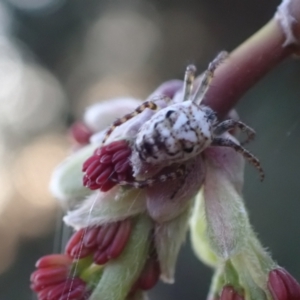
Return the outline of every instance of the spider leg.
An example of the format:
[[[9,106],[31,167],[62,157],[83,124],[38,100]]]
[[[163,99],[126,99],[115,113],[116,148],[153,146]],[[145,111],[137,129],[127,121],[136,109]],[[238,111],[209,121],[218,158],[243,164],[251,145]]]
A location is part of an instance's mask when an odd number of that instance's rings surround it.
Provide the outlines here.
[[[204,73],[200,84],[193,98],[193,102],[195,102],[199,105],[204,97],[209,87],[211,81],[214,75],[214,73],[218,66],[228,57],[228,53],[225,51],[221,51],[217,56],[209,65],[207,70]]]
[[[214,138],[211,145],[214,146],[223,146],[232,148],[236,151],[244,156],[244,158],[248,160],[248,162],[255,166],[258,170],[260,174],[260,178],[262,182],[265,176],[262,168],[258,159],[252,154],[247,150],[241,146],[232,141],[232,140],[220,138]]]
[[[154,102],[158,100],[164,100],[162,99],[169,101],[169,97],[165,96],[160,96],[159,98],[152,101],[147,101],[143,103],[139,106],[131,113],[127,114],[113,122],[113,123],[108,129],[104,138],[102,142],[102,146],[103,145],[111,134],[115,129],[117,127],[121,125],[127,121],[131,119],[137,115],[141,113],[147,108],[151,109],[152,110],[158,110],[159,108],[159,106]]]
[[[214,134],[219,136],[220,135],[228,131],[233,129],[238,128],[243,132],[244,132],[247,134],[247,138],[244,142],[240,143],[243,145],[254,139],[255,135],[255,131],[250,127],[245,124],[245,123],[231,119],[229,119],[220,123],[216,126],[214,130]]]
[[[144,188],[149,186],[153,186],[156,183],[162,182],[166,182],[168,180],[174,180],[181,177],[185,175],[187,171],[185,166],[181,165],[174,171],[164,174],[160,175],[157,177],[152,178],[141,181],[122,181],[118,182],[118,181],[114,179],[110,179],[116,182],[120,185],[126,185],[131,186],[135,188]]]
[[[194,80],[195,79],[196,67],[193,65],[188,65],[185,72],[184,82],[183,91],[183,101],[185,101],[190,100],[193,86]]]

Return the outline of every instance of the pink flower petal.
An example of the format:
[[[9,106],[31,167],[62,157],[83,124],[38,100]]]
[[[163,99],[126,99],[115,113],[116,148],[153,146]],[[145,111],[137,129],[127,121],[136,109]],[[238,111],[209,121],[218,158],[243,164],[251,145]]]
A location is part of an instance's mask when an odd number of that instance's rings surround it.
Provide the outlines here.
[[[201,156],[199,155],[195,160],[191,160],[186,164],[189,171],[186,177],[179,178],[175,180],[169,180],[165,182],[155,184],[154,186],[146,188],[147,209],[150,216],[158,223],[169,221],[175,218],[185,210],[190,200],[197,194],[200,189],[204,179],[205,169]],[[168,171],[174,171],[171,167]]]
[[[223,171],[229,179],[234,185],[238,192],[241,192],[243,186],[244,178],[244,169],[245,161],[241,154],[238,153],[234,150],[230,148],[226,147],[208,147],[204,152],[206,160],[207,159],[215,166]],[[234,138],[230,136],[232,139]]]

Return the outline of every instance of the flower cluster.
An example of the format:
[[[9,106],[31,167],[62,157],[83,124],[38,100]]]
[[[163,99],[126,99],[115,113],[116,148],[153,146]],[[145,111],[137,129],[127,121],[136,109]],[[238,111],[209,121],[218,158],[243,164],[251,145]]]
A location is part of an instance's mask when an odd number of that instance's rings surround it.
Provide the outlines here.
[[[48,255],[43,257],[37,261],[36,266],[37,270],[31,274],[31,289],[36,292],[39,300],[85,300],[90,299],[91,293],[103,275],[103,266],[111,260],[117,259],[123,251],[128,241],[131,231],[133,220],[126,219],[126,220],[97,227],[93,227],[79,230],[74,233],[66,246],[64,254],[58,254]],[[129,297],[133,295],[138,291],[144,291],[152,288],[158,282],[160,271],[154,248],[149,252],[148,257],[138,277],[133,284],[128,294]]]
[[[259,242],[250,224],[242,195],[244,164],[244,158],[232,148],[210,146],[197,156],[182,162],[188,172],[182,177],[175,177],[170,180],[154,181],[140,189],[127,185],[120,185],[119,182],[146,181],[156,176],[162,178],[166,172],[176,172],[178,165],[152,165],[141,161],[136,165],[137,158],[132,157],[134,141],[142,125],[156,114],[155,110],[146,109],[139,114],[132,115],[130,120],[119,125],[110,135],[103,146],[102,143],[107,131],[106,127],[118,117],[129,113],[137,107],[137,100],[126,98],[92,106],[86,112],[83,123],[76,124],[71,130],[71,134],[78,147],[71,157],[58,167],[54,173],[51,183],[51,190],[67,211],[63,221],[75,230],[65,249],[65,253],[47,256],[39,260],[36,265],[37,269],[31,276],[32,288],[37,294],[39,300],[74,299],[109,300],[144,299],[144,291],[151,289],[159,279],[168,283],[173,283],[177,256],[190,228],[193,247],[198,258],[215,270],[208,298],[212,300],[287,300],[300,299],[300,286],[290,274],[275,263]],[[162,108],[182,101],[182,81],[170,81],[159,87],[148,99],[155,98],[158,106]],[[229,133],[225,133],[232,140],[238,142]],[[164,95],[158,98],[154,95]]]
[[[103,265],[111,259],[117,258],[122,252],[128,240],[131,232],[132,224],[130,219],[125,220],[111,223],[100,226],[81,229],[74,233],[70,239],[66,247],[66,252],[68,256],[74,259],[83,258],[93,254],[93,262],[99,265]]]
[[[129,159],[132,151],[127,142],[123,140],[119,140],[121,141],[116,141],[102,147],[96,149],[93,155],[83,164],[83,168],[82,170],[85,174],[83,180],[83,185],[87,187],[92,190],[100,189],[101,191],[105,192],[109,190],[116,185],[117,181],[129,181],[133,179],[132,174],[132,170]]]
[[[36,266],[37,270],[31,275],[31,289],[36,292],[39,300],[66,300],[70,299],[83,300],[89,299],[91,293],[87,284],[84,280],[79,277],[79,272],[72,272],[74,262],[69,256],[62,254],[56,254],[43,257],[37,261]]]

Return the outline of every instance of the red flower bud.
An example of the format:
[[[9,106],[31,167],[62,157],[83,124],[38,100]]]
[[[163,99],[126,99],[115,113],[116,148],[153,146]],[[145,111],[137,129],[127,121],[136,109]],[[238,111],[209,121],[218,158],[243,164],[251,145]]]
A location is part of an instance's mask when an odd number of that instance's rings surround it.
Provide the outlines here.
[[[93,250],[94,249],[85,247],[83,243],[83,239],[86,231],[86,229],[82,229],[74,233],[68,242],[65,249],[65,253],[69,255],[69,257],[73,258],[74,259],[79,259],[87,256],[93,252]]]
[[[84,300],[88,299],[90,291],[88,291],[85,282],[74,274],[74,277],[70,274],[73,262],[73,260],[66,255],[60,254],[55,254],[51,255],[45,256],[38,260],[36,264],[37,270],[33,272],[30,278],[31,282],[31,289],[36,292],[37,292],[38,300]]]
[[[32,273],[30,279],[34,284],[36,287],[41,286],[46,286],[61,282],[67,278],[69,273],[69,269],[65,267],[61,266],[54,266],[52,267],[39,269]]]
[[[38,293],[38,299],[41,300],[75,300],[82,300],[89,299],[85,296],[88,292],[86,289],[86,283],[80,279],[79,278],[75,278],[73,279],[71,278],[57,285],[54,285],[45,289]]]
[[[63,298],[64,296],[67,300],[66,296],[68,296],[68,294],[75,296],[76,294],[77,298],[75,299],[82,297],[85,292],[86,287],[86,283],[82,280],[79,278],[70,278],[50,289],[47,294],[48,300],[61,299],[65,299]]]
[[[93,253],[94,259],[95,264],[104,264],[110,260],[118,257],[122,252],[126,245],[131,233],[132,225],[130,218],[125,220],[111,223],[96,227],[86,228],[88,229],[82,229],[74,233],[70,239],[66,247],[65,251],[68,256],[75,259],[83,258]]]
[[[244,297],[238,294],[233,287],[228,285],[228,286],[223,287],[223,289],[220,297],[219,300],[244,300]]]
[[[126,220],[119,222],[106,225],[101,228],[103,229],[99,231],[98,237],[97,235],[98,248],[95,252],[94,257],[94,262],[98,264],[103,264],[110,260],[116,258],[121,254],[125,247],[130,236],[131,231],[132,227],[131,220],[127,218]]]
[[[77,144],[82,145],[87,145],[91,136],[93,133],[84,123],[80,122],[75,122],[70,128],[69,132],[71,137]]]
[[[156,257],[150,257],[147,261],[142,272],[138,281],[138,288],[139,288],[143,290],[148,290],[154,287],[155,286],[159,279],[160,273],[160,268],[159,263]]]
[[[71,260],[68,256],[60,254],[50,254],[52,255],[48,255],[44,256],[37,261],[35,265],[37,269],[38,268],[45,268],[55,266],[62,266],[69,267],[72,263],[72,258]]]
[[[269,272],[268,285],[268,287],[274,299],[275,300],[299,300],[300,298],[300,286],[298,282],[283,268],[278,268]]]
[[[105,146],[98,148],[94,153],[94,155],[87,159],[83,165],[83,169],[82,169],[85,174],[83,180],[84,185],[92,190],[99,189],[104,192],[109,190],[118,183],[115,181],[122,181],[126,180],[131,181],[132,179],[132,170],[129,159],[131,155],[131,150],[128,144],[125,140],[119,140],[111,143]]]

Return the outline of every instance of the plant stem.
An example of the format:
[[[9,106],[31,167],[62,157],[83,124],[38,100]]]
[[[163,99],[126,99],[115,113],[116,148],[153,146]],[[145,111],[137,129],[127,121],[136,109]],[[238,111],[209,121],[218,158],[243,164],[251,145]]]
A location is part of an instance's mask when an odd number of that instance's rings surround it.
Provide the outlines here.
[[[203,102],[217,112],[219,118],[223,118],[236,104],[243,94],[249,89],[274,67],[288,56],[299,51],[299,47],[295,45],[282,46],[287,38],[278,20],[274,18],[261,29],[231,53],[229,58],[217,69],[213,82]],[[296,26],[293,26],[293,31],[297,37],[300,35],[300,0],[291,1],[293,5],[293,17],[296,21]]]

